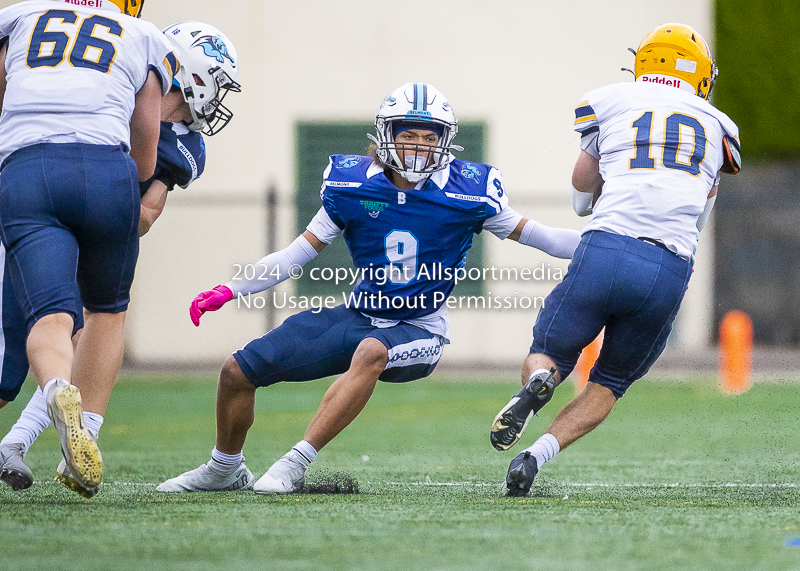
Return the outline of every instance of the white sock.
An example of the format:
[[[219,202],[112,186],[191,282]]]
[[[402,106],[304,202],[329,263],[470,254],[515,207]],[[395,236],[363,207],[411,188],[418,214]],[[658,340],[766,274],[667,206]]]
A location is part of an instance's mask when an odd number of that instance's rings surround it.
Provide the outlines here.
[[[210,466],[223,475],[229,475],[234,473],[244,460],[243,454],[241,451],[236,454],[228,454],[220,452],[215,446],[211,454]]]
[[[529,451],[536,459],[538,469],[541,469],[544,464],[555,456],[560,450],[560,446],[556,438],[551,433],[545,433],[531,446],[523,451],[524,452]]]
[[[89,433],[93,439],[97,440],[99,433],[99,431],[104,421],[104,417],[100,414],[83,411],[84,422]]]
[[[298,453],[300,457],[298,460],[306,467],[315,459],[317,452],[315,448],[311,444],[304,440],[302,440],[295,445],[292,449]]]
[[[53,378],[48,381],[45,385],[42,390],[46,400],[49,391],[53,388],[57,381],[61,380],[68,384],[71,384],[66,379],[58,378]]]
[[[0,441],[0,445],[16,443],[23,445],[26,452],[36,439],[50,424],[50,420],[47,411],[47,407],[42,388],[38,387],[26,406],[23,410],[18,420],[12,427],[4,438]]]

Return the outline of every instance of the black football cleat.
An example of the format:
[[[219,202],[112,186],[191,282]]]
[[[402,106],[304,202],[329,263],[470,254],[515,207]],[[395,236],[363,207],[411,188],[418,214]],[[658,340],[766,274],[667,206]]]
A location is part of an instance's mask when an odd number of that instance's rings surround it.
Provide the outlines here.
[[[530,452],[528,451],[520,454],[511,461],[508,471],[505,484],[506,488],[506,495],[510,497],[519,497],[527,495],[530,490],[538,470],[536,458],[532,456]]]
[[[548,373],[542,373],[531,378],[519,393],[513,397],[494,419],[490,434],[490,439],[494,448],[501,451],[507,450],[517,443],[531,418],[549,402],[553,395],[556,383],[555,376],[556,369],[552,368]]]

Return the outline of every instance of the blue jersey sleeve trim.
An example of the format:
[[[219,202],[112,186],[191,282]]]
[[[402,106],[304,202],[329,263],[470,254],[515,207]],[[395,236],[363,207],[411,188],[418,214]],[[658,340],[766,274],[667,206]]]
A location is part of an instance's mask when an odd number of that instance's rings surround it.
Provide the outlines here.
[[[592,107],[588,104],[577,107],[575,111],[576,120],[582,118],[595,115],[596,117],[596,114]]]
[[[599,132],[599,126],[595,125],[591,127],[582,131],[580,131],[581,135],[581,137],[584,137],[589,135],[593,133]]]

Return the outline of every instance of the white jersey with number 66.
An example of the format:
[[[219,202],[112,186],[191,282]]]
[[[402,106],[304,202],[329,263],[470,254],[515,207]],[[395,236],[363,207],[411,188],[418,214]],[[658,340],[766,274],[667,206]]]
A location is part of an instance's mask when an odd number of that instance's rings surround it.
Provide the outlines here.
[[[61,143],[72,142],[130,147],[130,121],[135,102],[135,95],[145,82],[150,70],[154,70],[161,81],[164,93],[168,92],[178,63],[166,38],[152,23],[102,9],[95,10],[49,1],[31,1],[15,4],[0,11],[0,40],[9,42],[5,61],[7,84],[0,121],[0,161],[19,148],[43,142]]]

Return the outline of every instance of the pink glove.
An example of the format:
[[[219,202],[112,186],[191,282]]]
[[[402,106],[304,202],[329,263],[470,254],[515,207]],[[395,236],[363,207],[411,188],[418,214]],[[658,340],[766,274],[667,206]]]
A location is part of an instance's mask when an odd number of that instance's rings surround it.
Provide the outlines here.
[[[221,308],[224,304],[233,299],[234,295],[231,289],[224,285],[218,285],[211,290],[200,293],[192,302],[190,308],[190,318],[195,326],[199,326],[200,317],[207,311],[215,311]]]

